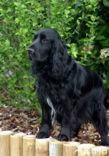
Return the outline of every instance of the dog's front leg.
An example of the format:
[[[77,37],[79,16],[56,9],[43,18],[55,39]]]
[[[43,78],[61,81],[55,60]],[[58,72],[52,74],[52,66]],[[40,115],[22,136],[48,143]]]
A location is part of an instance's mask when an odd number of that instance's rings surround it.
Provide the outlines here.
[[[63,141],[70,141],[71,139],[71,133],[70,135],[71,131],[71,109],[70,111],[66,110],[63,115],[63,118],[61,127],[61,131],[57,138],[58,140]]]
[[[50,135],[51,121],[51,114],[50,116],[51,111],[50,107],[46,104],[44,103],[42,106],[42,120],[40,128],[38,133],[36,137],[39,138],[48,138]]]

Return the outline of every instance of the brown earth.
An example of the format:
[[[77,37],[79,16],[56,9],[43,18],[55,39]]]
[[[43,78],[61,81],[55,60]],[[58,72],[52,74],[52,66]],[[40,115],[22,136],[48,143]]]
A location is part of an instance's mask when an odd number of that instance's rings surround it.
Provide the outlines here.
[[[36,135],[38,131],[40,126],[39,121],[39,116],[37,112],[31,109],[25,107],[21,109],[22,108],[18,108],[11,106],[9,106],[1,104],[0,107],[0,128],[2,131],[6,130],[10,130],[16,133],[17,132],[23,132],[27,134],[34,134]],[[83,125],[82,126],[80,130],[77,138],[74,138],[71,140],[75,141],[79,141],[81,143],[92,143],[96,145],[99,145],[100,141],[100,137],[98,133],[92,125],[93,124],[88,123]],[[51,131],[51,136],[55,138],[59,134],[60,130],[60,126],[59,124],[55,124]],[[109,109],[107,112],[107,117],[109,120]]]

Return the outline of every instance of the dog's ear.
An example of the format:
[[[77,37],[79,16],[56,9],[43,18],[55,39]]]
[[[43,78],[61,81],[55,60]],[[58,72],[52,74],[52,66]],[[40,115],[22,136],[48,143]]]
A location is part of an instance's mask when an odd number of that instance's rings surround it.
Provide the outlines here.
[[[52,59],[53,63],[52,69],[53,75],[55,78],[61,78],[62,77],[64,73],[64,69],[66,65],[66,61],[68,53],[67,55],[67,48],[63,41],[60,39],[59,40],[54,42],[52,52],[53,56],[52,54],[53,58],[53,61]]]

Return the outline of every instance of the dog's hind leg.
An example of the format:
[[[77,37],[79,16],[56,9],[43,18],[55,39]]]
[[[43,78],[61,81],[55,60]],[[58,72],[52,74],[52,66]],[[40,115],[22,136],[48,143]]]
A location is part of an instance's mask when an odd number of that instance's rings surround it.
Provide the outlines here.
[[[92,118],[92,122],[94,126],[97,130],[99,133],[101,137],[101,145],[109,146],[108,130],[106,115],[106,110],[104,105],[102,105],[104,104],[100,105],[100,109],[97,109],[93,114]]]

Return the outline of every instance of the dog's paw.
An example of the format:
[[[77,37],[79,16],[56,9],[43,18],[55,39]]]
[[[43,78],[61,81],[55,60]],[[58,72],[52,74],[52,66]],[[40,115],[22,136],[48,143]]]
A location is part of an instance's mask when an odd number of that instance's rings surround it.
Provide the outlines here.
[[[71,141],[71,138],[64,134],[59,134],[57,138],[57,140],[62,141]]]
[[[77,133],[72,132],[71,134],[71,138],[73,138],[77,137]]]
[[[36,138],[40,138],[38,139],[44,138],[48,138],[49,136],[50,135],[46,132],[38,132],[38,135],[37,133]]]
[[[99,143],[103,146],[109,146],[109,137],[107,137],[102,139],[101,138],[101,143]]]

